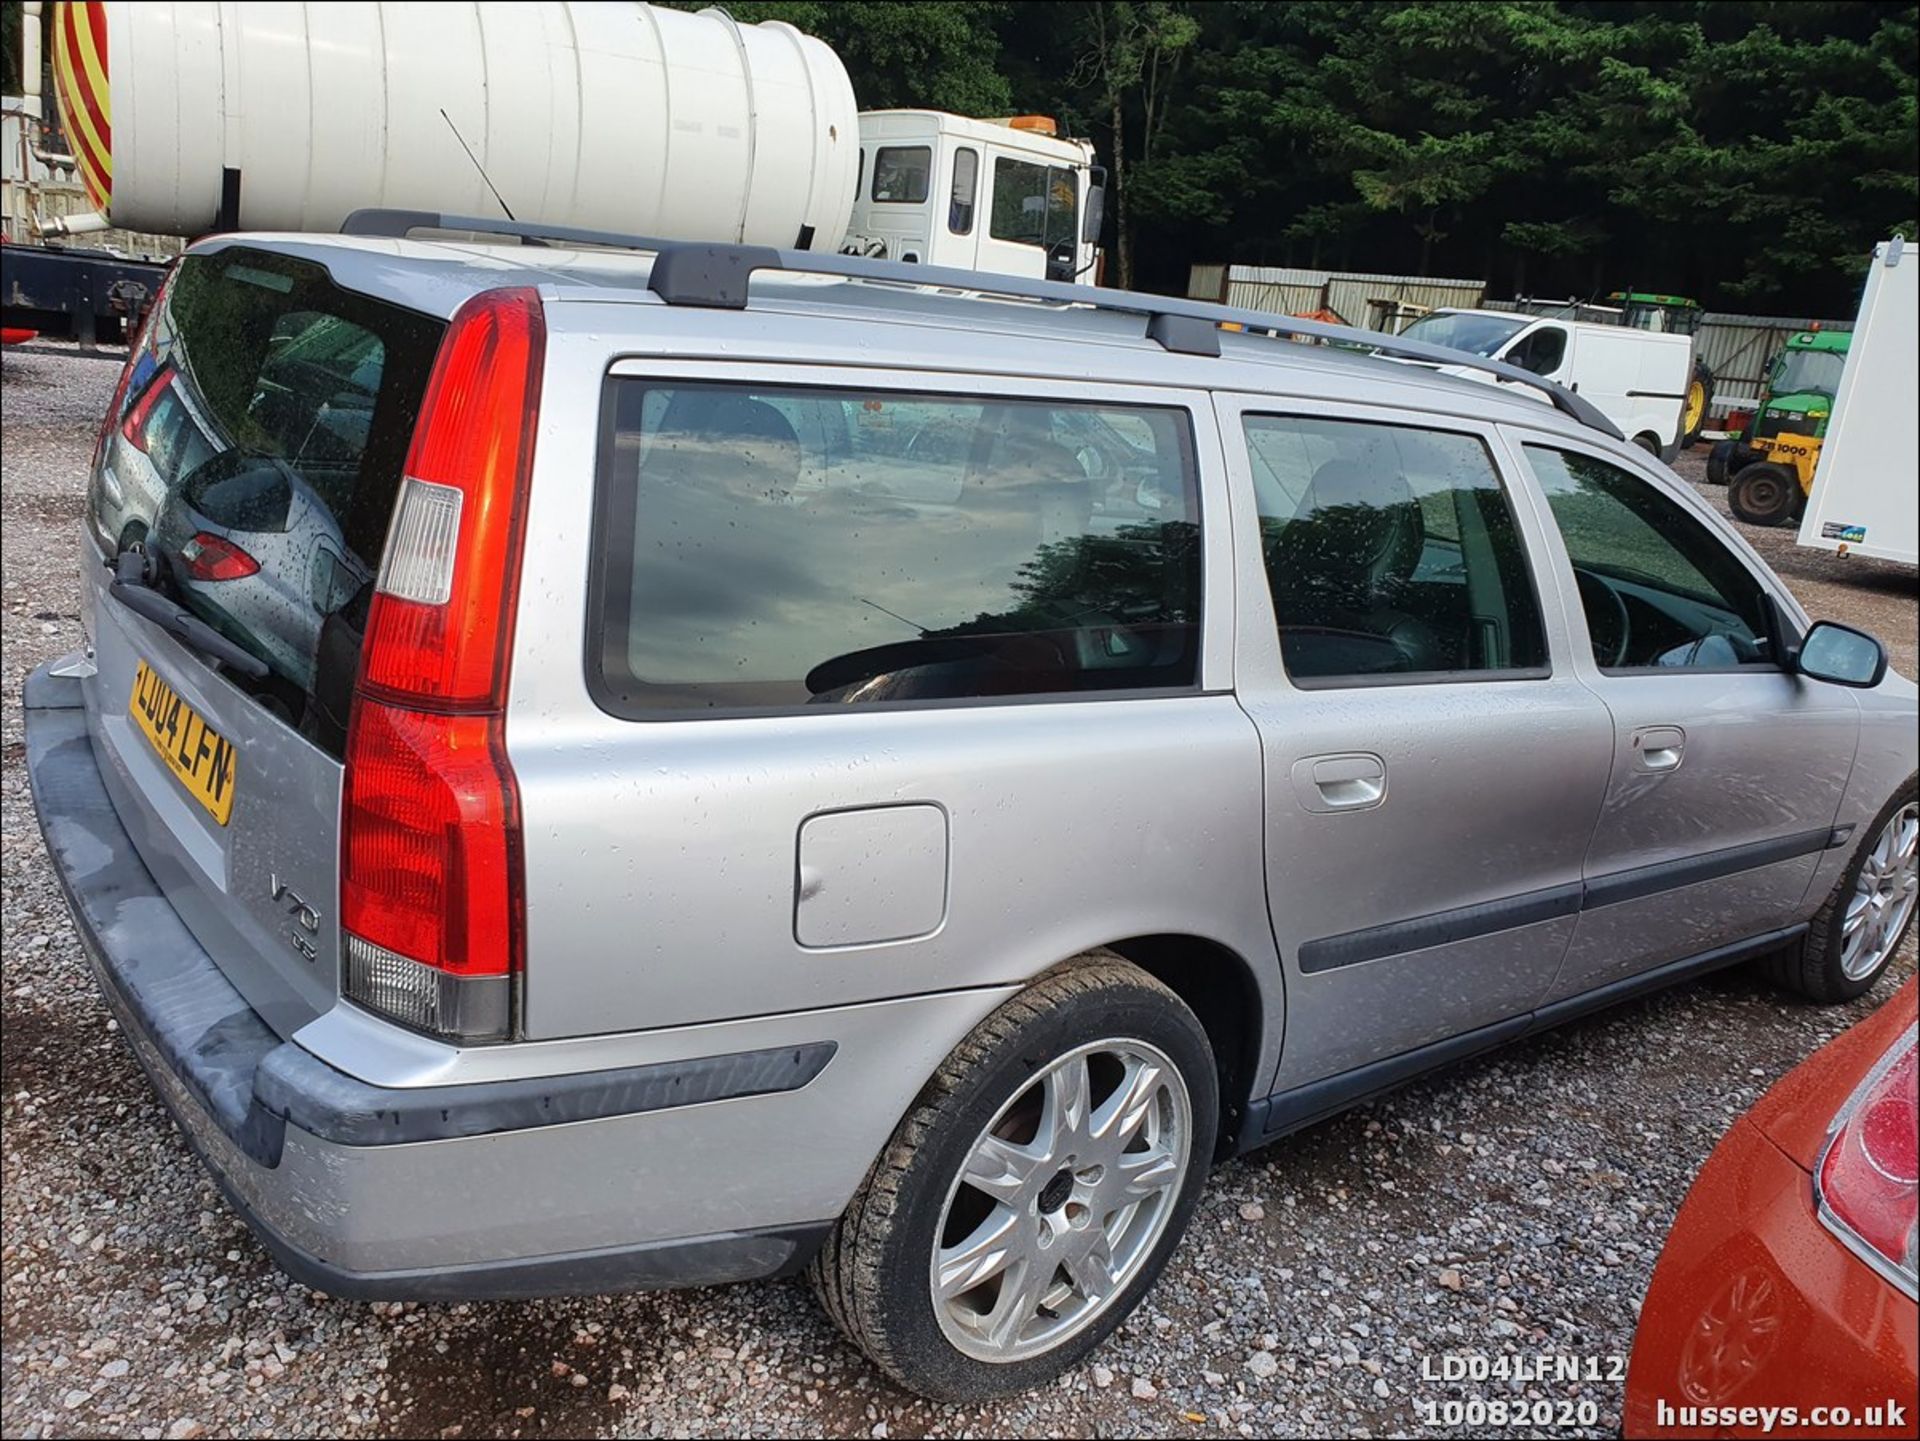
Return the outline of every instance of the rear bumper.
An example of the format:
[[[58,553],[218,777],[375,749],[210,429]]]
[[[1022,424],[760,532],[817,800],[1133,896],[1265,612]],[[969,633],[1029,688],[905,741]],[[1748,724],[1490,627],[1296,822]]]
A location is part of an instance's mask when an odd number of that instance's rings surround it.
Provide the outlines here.
[[[999,998],[980,992],[944,1005],[912,1003],[815,1014],[781,1026],[713,1026],[710,1047],[692,1056],[685,1034],[659,1061],[454,1085],[375,1086],[274,1033],[237,992],[173,910],[121,827],[93,756],[78,683],[40,668],[25,686],[27,766],[42,831],[97,983],[154,1086],[232,1203],[291,1275],[328,1293],[381,1298],[509,1297],[717,1283],[783,1274],[808,1260],[923,1077],[911,1074],[921,1054],[937,1058]],[[826,1133],[782,1191],[778,1166],[755,1147],[805,1128]],[[893,1013],[853,1027],[862,1061],[836,1065],[835,1017],[885,1009]],[[874,1097],[879,1038],[892,1030],[899,1095]]]

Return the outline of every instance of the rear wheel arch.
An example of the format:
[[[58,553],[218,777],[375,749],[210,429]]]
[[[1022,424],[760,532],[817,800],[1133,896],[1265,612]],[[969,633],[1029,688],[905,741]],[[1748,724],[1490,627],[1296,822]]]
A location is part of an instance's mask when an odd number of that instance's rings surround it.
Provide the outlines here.
[[[1258,1074],[1271,1002],[1263,995],[1252,964],[1235,950],[1217,941],[1186,934],[1156,934],[1116,940],[1105,946],[1141,969],[1177,995],[1201,1023],[1213,1048],[1219,1083],[1220,1121],[1215,1160],[1230,1154],[1249,1101],[1266,1093]]]

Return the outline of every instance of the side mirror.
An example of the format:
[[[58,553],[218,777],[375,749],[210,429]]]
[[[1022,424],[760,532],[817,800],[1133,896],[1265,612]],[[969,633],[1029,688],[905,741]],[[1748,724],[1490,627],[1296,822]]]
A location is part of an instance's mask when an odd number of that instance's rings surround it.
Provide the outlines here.
[[[1800,644],[1794,668],[1800,673],[1815,679],[1853,688],[1871,688],[1879,684],[1887,669],[1888,657],[1884,645],[1875,637],[1849,626],[1829,621],[1815,622]]]
[[[1105,188],[1106,172],[1103,167],[1094,167],[1090,173],[1083,212],[1082,244],[1098,244],[1104,220]]]

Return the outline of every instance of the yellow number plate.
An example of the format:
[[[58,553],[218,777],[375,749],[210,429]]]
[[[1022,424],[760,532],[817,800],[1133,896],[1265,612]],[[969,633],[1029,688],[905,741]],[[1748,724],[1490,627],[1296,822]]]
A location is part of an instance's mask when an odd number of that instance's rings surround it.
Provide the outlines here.
[[[165,682],[140,660],[129,702],[129,714],[174,775],[222,827],[228,824],[235,790],[236,756],[233,745],[215,731]]]

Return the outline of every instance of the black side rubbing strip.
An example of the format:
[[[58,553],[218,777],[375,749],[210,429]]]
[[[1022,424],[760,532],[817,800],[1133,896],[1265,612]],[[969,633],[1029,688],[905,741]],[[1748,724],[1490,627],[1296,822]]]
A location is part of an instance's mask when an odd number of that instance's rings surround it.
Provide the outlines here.
[[[1301,973],[1311,974],[1457,942],[1533,924],[1797,858],[1843,844],[1852,830],[1848,827],[1805,832],[1613,873],[1582,883],[1571,883],[1310,941],[1299,947],[1298,962]]]
[[[1584,908],[1593,908],[1646,897],[1662,891],[1722,877],[1826,850],[1831,842],[1831,829],[1824,828],[1631,869],[1600,877],[1587,883]]]
[[[1299,950],[1300,971],[1312,973],[1459,941],[1575,914],[1581,907],[1583,888],[1577,881],[1562,885],[1307,942]]]
[[[374,1087],[344,1075],[295,1045],[283,1045],[263,1058],[254,1077],[254,1105],[335,1145],[370,1146],[444,1139],[631,1114],[798,1089],[810,1083],[831,1060],[837,1045],[821,1042],[523,1081],[487,1082],[410,1089]]]

